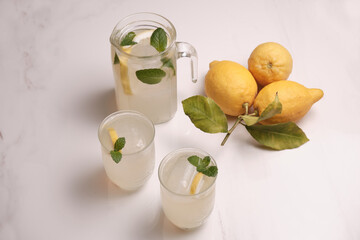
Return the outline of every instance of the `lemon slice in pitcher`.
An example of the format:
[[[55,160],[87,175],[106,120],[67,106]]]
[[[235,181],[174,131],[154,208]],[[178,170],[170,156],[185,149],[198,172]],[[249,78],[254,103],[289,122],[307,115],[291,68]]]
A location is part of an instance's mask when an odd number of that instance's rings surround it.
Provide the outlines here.
[[[154,29],[150,29],[148,30],[144,30],[136,34],[136,35],[133,40],[134,42],[139,43],[144,40],[147,39],[145,40],[149,39],[149,43],[150,45],[150,40],[151,36],[154,31]]]
[[[124,92],[127,95],[132,95],[128,73],[127,58],[121,57],[118,56],[113,46],[111,46],[111,48],[113,59],[113,69],[115,80],[116,82],[120,81]]]
[[[140,55],[145,55],[152,54],[152,53],[145,51],[146,49],[140,46],[150,46],[150,40],[151,36],[154,31],[155,30],[144,30],[142,31],[136,34],[136,35],[133,40],[133,41],[137,43],[135,45],[123,46],[122,49],[125,52],[129,54],[137,55],[142,56]],[[128,58],[124,56],[119,58],[120,77],[123,90],[126,95],[132,95],[133,93],[131,89],[130,81],[129,77],[128,68]]]

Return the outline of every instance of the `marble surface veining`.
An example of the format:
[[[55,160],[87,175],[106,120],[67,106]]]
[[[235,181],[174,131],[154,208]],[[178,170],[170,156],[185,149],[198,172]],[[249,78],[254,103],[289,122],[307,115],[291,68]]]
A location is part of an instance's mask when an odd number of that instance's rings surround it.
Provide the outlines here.
[[[303,240],[360,240],[360,112],[357,106],[360,101],[358,69],[360,64],[360,2],[356,0],[334,1],[319,0],[311,1],[294,1],[276,0],[242,1],[230,0],[220,1],[110,0],[100,1],[92,0],[56,1],[34,0],[1,0],[0,6],[0,240],[85,239],[180,239]],[[147,184],[138,191],[130,193],[122,191],[108,181],[101,162],[100,145],[97,138],[97,128],[103,118],[115,110],[114,87],[110,57],[109,36],[117,21],[130,14],[143,11],[156,12],[170,19],[176,27],[179,41],[189,42],[196,47],[199,57],[199,80],[197,84],[191,83],[188,59],[178,60],[178,112],[170,122],[156,126],[156,170]],[[294,69],[289,78],[310,87],[324,89],[325,95],[298,124],[307,134],[311,141],[298,149],[282,151],[272,151],[259,147],[242,128],[237,129],[224,147],[220,147],[223,134],[208,135],[196,129],[182,112],[180,100],[196,94],[203,94],[203,82],[209,63],[214,60],[234,60],[245,66],[252,50],[259,44],[268,41],[279,42],[288,48],[294,59]],[[214,211],[206,224],[195,231],[182,231],[173,226],[161,212],[157,166],[168,152],[181,147],[198,147],[210,153],[218,162],[219,170]]]

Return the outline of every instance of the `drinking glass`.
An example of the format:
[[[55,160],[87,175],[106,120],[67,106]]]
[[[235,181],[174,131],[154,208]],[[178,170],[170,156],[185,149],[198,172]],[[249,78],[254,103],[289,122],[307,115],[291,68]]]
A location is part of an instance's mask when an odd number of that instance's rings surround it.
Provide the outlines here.
[[[215,187],[216,177],[208,177],[204,174],[197,187],[198,191],[194,194],[190,193],[191,184],[197,172],[195,167],[188,162],[187,158],[193,155],[196,155],[202,158],[209,155],[211,159],[210,165],[216,166],[215,160],[207,153],[199,149],[193,148],[182,148],[169,153],[162,161],[159,166],[158,175],[161,186],[161,197],[163,210],[167,218],[176,226],[183,229],[190,229],[195,228],[203,224],[207,219],[213,210],[215,199]]]
[[[153,123],[144,114],[134,111],[125,110],[113,113],[106,117],[100,125],[98,131],[98,136],[101,144],[102,158],[105,170],[108,177],[114,184],[125,190],[135,190],[142,186],[151,176],[154,170],[155,158],[155,152],[154,141],[155,131]],[[121,151],[122,157],[119,163],[114,162],[109,152],[115,149],[108,130],[114,129],[119,137],[124,137],[126,141],[124,148]]]
[[[125,18],[116,25],[110,37],[111,47],[111,56],[115,85],[116,102],[118,110],[135,110],[141,112],[147,116],[156,124],[168,121],[173,117],[177,109],[177,71],[176,59],[183,57],[189,57],[191,60],[191,67],[192,81],[195,83],[197,79],[197,54],[195,48],[189,44],[184,42],[176,42],[176,31],[172,23],[165,18],[157,14],[151,13],[136,13]],[[151,43],[150,39],[155,30],[161,28],[165,31],[167,38],[167,42],[165,50],[158,52]],[[150,69],[157,69],[157,73],[161,72],[161,81],[156,83],[142,80],[140,80],[138,73]],[[131,45],[124,46],[123,41],[129,34],[137,35],[131,41]]]

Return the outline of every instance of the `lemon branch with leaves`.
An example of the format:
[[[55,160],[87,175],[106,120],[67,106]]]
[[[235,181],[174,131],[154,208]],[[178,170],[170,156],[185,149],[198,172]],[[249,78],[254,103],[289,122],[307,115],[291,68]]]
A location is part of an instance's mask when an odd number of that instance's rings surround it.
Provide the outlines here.
[[[205,132],[210,133],[227,133],[221,144],[223,146],[226,142],[232,133],[239,124],[243,125],[254,139],[261,144],[273,149],[279,150],[296,148],[309,141],[305,134],[294,122],[290,122],[267,125],[261,125],[260,122],[270,118],[282,112],[282,105],[276,92],[274,101],[270,103],[260,115],[256,112],[249,114],[249,104],[244,102],[243,107],[246,113],[238,116],[233,126],[228,131],[228,124],[226,116],[217,104],[210,98],[198,95],[189,98],[182,101],[183,107],[185,113],[196,127]]]

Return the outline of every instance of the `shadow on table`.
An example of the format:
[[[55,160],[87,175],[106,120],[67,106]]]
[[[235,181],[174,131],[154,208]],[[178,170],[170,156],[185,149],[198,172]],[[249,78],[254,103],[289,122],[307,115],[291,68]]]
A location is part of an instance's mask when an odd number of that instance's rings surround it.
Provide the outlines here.
[[[192,240],[195,238],[193,237],[197,235],[204,229],[203,225],[195,229],[189,230],[188,231],[180,229],[171,223],[166,217],[160,205],[158,209],[158,214],[154,220],[149,225],[140,227],[139,229],[143,229],[145,231],[139,232],[136,239],[160,240],[161,239],[176,239],[180,237],[185,240],[187,239]]]
[[[96,93],[90,94],[84,99],[82,99],[77,107],[81,118],[85,118],[87,122],[90,120],[99,124],[100,124],[103,119],[111,113],[117,111],[115,93],[114,89],[106,89],[108,90],[97,91]]]
[[[73,192],[78,199],[84,202],[88,202],[90,203],[96,201],[103,201],[127,197],[135,193],[133,192],[125,191],[113,184],[107,177],[104,169],[99,167],[91,172],[86,172],[84,175],[80,176],[74,184]]]

